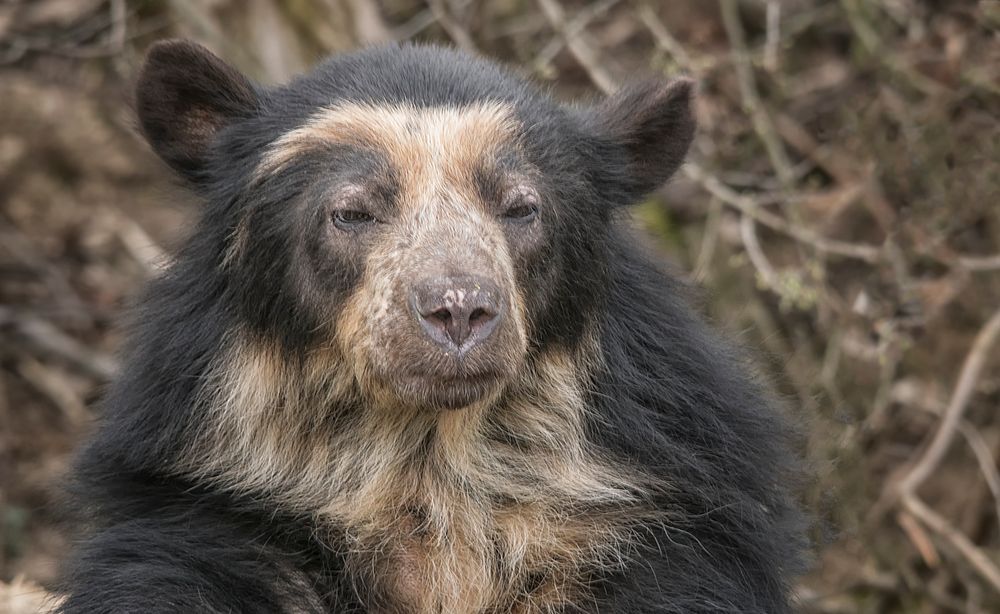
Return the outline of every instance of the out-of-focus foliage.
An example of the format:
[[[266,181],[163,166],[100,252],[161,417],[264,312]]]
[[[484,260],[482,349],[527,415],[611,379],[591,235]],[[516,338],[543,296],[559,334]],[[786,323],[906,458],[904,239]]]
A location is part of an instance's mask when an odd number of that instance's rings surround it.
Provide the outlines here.
[[[0,611],[32,607],[40,586],[49,586],[73,528],[62,525],[56,485],[96,409],[102,384],[115,373],[119,315],[136,289],[166,259],[197,203],[175,186],[136,135],[130,111],[130,84],[145,47],[157,37],[184,36],[201,41],[264,83],[281,82],[327,54],[399,39],[452,44],[499,59],[568,99],[608,93],[630,78],[685,73],[698,79],[700,131],[688,165],[670,185],[635,209],[634,221],[681,274],[705,287],[705,307],[720,325],[746,338],[802,425],[813,475],[802,496],[815,515],[816,566],[798,587],[803,612],[1000,612],[1000,342],[1000,3],[995,0],[483,0],[159,0],[31,0],[0,3]]]

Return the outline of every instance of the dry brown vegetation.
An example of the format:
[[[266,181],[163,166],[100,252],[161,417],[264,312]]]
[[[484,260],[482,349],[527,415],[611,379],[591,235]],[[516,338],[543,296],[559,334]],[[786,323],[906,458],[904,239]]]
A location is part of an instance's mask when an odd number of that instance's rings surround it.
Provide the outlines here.
[[[689,163],[672,184],[636,209],[635,220],[679,270],[706,289],[706,308],[720,325],[745,336],[803,424],[813,476],[803,497],[815,515],[816,563],[798,588],[802,612],[1000,612],[1000,164],[1000,3],[995,0],[597,0],[289,0],[213,1],[35,0],[0,4],[0,611],[29,611],[41,586],[50,586],[73,530],[63,525],[55,485],[96,409],[102,384],[115,373],[119,315],[138,285],[165,261],[195,206],[136,137],[129,108],[131,78],[146,46],[157,37],[186,36],[201,41],[263,82],[281,82],[325,54],[389,40],[441,41],[501,59],[568,98],[609,92],[636,75],[687,73],[700,81],[700,133]]]

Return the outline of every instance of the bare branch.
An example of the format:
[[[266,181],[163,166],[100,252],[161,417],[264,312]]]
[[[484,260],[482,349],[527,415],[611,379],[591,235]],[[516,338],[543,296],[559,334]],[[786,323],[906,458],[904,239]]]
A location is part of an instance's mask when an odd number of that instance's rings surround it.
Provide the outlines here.
[[[354,22],[354,29],[359,41],[364,44],[380,44],[393,40],[392,34],[381,14],[378,4],[372,0],[348,0]]]
[[[637,10],[640,20],[653,36],[659,48],[669,54],[681,69],[695,74],[699,72],[694,62],[680,43],[671,33],[653,9],[648,3],[642,3]]]
[[[958,429],[969,445],[977,461],[984,479],[994,499],[996,520],[1000,523],[1000,472],[997,468],[997,464],[985,439],[975,427],[967,421],[963,420],[959,424]]]
[[[596,18],[605,13],[622,0],[601,0],[581,11],[568,22],[563,32],[558,32],[556,37],[539,52],[533,64],[539,72],[548,73],[549,65],[560,51],[564,48],[569,40],[581,35],[588,25]]]
[[[971,272],[987,272],[1000,270],[1000,254],[990,256],[960,256],[957,261],[961,267]]]
[[[864,48],[876,59],[892,72],[903,78],[912,86],[924,94],[931,96],[938,95],[946,92],[947,88],[917,71],[896,54],[885,49],[877,33],[865,18],[860,0],[841,0],[841,4],[847,16],[849,24]]]
[[[580,32],[573,34],[569,29],[564,9],[557,0],[538,0],[539,5],[550,24],[566,41],[567,46],[570,52],[581,66],[587,73],[593,83],[605,94],[610,94],[618,89],[618,84],[601,64],[595,50],[586,43]]]
[[[17,372],[22,378],[33,386],[55,406],[71,424],[81,425],[89,418],[90,414],[78,393],[74,391],[65,377],[51,368],[32,358],[23,358],[17,366]]]
[[[752,263],[758,272],[761,282],[769,288],[778,291],[781,284],[779,276],[764,253],[757,238],[754,219],[743,212],[740,221],[740,235],[745,249]]]
[[[442,0],[428,0],[431,11],[437,21],[459,47],[468,52],[473,53],[478,53],[478,48],[468,31],[460,24],[454,18],[450,13]]]
[[[8,329],[10,335],[18,337],[40,352],[57,356],[69,363],[83,373],[102,381],[110,380],[117,371],[116,361],[109,356],[87,347],[64,333],[48,322],[37,317],[26,314],[17,314],[6,308],[0,307],[0,330]]]
[[[766,40],[763,57],[763,67],[770,72],[774,72],[778,70],[779,66],[779,54],[781,39],[781,6],[779,2],[775,0],[767,0],[766,7]]]
[[[416,14],[406,22],[394,28],[391,34],[392,38],[396,40],[407,40],[415,36],[438,21],[434,12],[430,9],[426,9]],[[460,10],[471,4],[472,0],[460,0],[452,5],[455,10]]]
[[[971,541],[944,518],[935,512],[914,494],[910,493],[904,496],[903,503],[907,511],[949,542],[996,591],[1000,592],[1000,570],[983,551],[974,545]]]
[[[859,185],[865,195],[864,203],[878,223],[881,229],[887,234],[895,228],[897,214],[885,197],[881,186],[872,172],[858,167],[858,161],[851,159],[848,155],[829,146],[819,143],[813,135],[795,119],[786,113],[778,112],[775,116],[775,126],[782,139],[811,161],[825,170],[840,184],[848,188]]]
[[[991,349],[1000,334],[1000,310],[997,310],[978,333],[964,362],[957,383],[932,441],[917,462],[899,482],[898,491],[902,507],[912,514],[950,543],[987,582],[1000,593],[1000,568],[954,526],[924,503],[917,494],[918,488],[939,466],[961,426],[962,420]]]
[[[762,208],[750,197],[737,193],[693,162],[687,162],[683,168],[686,175],[700,184],[709,192],[725,203],[748,215],[761,224],[811,246],[821,252],[862,260],[871,263],[878,263],[881,259],[881,247],[862,244],[854,244],[825,238],[811,230],[791,224],[779,216]]]
[[[718,198],[712,197],[710,203],[703,236],[696,262],[690,277],[697,282],[704,282],[708,277],[711,261],[714,255],[718,240],[718,236],[723,207]]]
[[[989,355],[989,351],[1000,335],[1000,309],[987,322],[977,335],[964,362],[955,388],[938,428],[932,441],[918,461],[900,482],[899,491],[904,496],[915,492],[919,487],[937,468],[952,443],[959,424],[967,408],[982,370]]]
[[[769,115],[764,107],[758,91],[746,45],[745,34],[740,20],[737,0],[720,0],[721,16],[729,39],[743,104],[750,116],[752,123],[783,186],[787,188],[794,180],[795,175],[791,161]]]

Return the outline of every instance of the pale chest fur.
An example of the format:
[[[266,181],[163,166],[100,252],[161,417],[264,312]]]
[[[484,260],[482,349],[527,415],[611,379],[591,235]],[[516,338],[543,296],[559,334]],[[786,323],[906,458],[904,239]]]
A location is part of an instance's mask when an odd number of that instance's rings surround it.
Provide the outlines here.
[[[492,451],[478,450],[475,458],[454,463],[438,457],[417,470],[405,468],[393,476],[380,476],[374,482],[380,486],[337,499],[325,512],[347,534],[349,570],[374,589],[375,604],[390,612],[550,612],[581,597],[582,586],[602,569],[620,565],[632,535],[621,511],[632,503],[630,493],[597,484],[613,476],[585,463],[576,467],[557,461],[537,472],[509,471],[504,474]]]

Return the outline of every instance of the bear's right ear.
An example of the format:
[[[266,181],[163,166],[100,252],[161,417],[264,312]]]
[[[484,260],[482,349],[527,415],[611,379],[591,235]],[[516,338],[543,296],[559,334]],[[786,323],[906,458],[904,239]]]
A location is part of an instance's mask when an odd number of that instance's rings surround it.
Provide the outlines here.
[[[196,183],[202,178],[208,151],[219,131],[234,120],[252,116],[258,107],[259,100],[253,84],[249,79],[202,46],[183,40],[169,40],[154,44],[148,53],[138,79],[136,94],[136,105],[139,122],[146,139],[161,158],[187,179]]]
[[[680,167],[693,140],[696,124],[692,107],[694,82],[687,78],[679,78],[669,82],[649,81],[633,84],[612,95],[591,112],[598,134],[620,147],[625,152],[628,166],[626,172],[630,181],[630,197],[636,199],[659,187]]]

